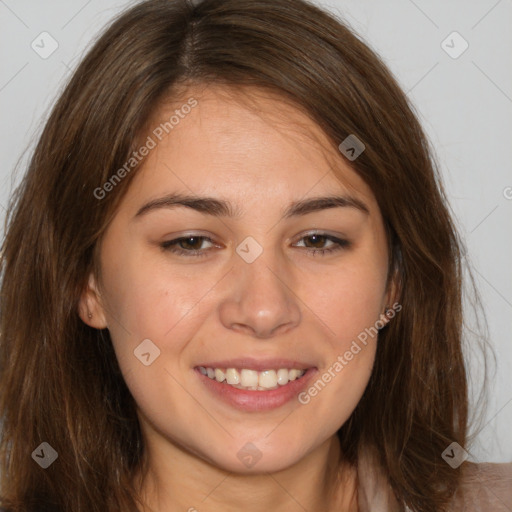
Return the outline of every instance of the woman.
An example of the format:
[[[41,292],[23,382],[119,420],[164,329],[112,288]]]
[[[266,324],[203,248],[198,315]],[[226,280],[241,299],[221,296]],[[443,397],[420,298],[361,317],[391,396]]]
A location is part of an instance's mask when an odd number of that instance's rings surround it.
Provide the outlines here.
[[[295,0],[207,0],[199,2],[148,0],[123,13],[89,51],[54,108],[11,209],[2,257],[1,322],[1,503],[7,510],[106,511],[234,510],[427,511],[510,507],[511,465],[477,465],[464,462],[468,438],[468,400],[461,340],[461,248],[425,137],[402,91],[377,56],[340,22],[311,4]],[[487,488],[492,490],[493,503],[479,493]]]

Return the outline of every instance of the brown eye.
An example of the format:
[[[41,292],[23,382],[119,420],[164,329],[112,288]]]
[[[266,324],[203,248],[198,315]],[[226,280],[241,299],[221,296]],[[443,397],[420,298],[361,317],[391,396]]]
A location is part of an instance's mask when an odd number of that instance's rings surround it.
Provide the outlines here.
[[[324,248],[322,247],[318,247],[324,245],[326,241],[328,241],[327,237],[326,237],[322,235],[313,234],[315,235],[310,235],[306,237],[304,237],[304,240],[308,240],[312,242],[312,246],[315,248]]]
[[[164,242],[161,245],[162,249],[179,255],[198,257],[205,256],[209,249],[201,249],[202,245],[205,241],[213,244],[212,240],[204,236],[197,236],[193,236],[181,237],[176,239]]]
[[[314,255],[319,253],[323,255],[328,253],[332,253],[350,247],[350,242],[347,240],[338,238],[333,236],[320,233],[312,233],[301,238],[301,241],[305,241],[305,246],[306,250]],[[331,243],[326,248],[325,244],[327,243]]]
[[[196,250],[200,249],[203,241],[204,237],[201,237],[193,236],[191,237],[183,238],[178,241],[177,243],[181,248],[186,249]]]

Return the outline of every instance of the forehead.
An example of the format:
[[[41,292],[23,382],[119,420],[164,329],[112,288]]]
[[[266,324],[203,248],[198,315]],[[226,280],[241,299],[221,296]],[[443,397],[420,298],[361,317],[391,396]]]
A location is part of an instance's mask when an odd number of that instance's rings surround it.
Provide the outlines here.
[[[155,111],[141,136],[142,141],[152,140],[154,145],[142,162],[128,192],[129,200],[141,200],[158,193],[178,190],[189,194],[218,193],[227,197],[238,198],[241,205],[250,200],[270,201],[274,198],[283,201],[290,201],[306,195],[327,192],[349,192],[369,202],[374,202],[373,193],[344,159],[318,125],[297,107],[279,95],[255,88],[235,89],[224,86],[190,87],[178,100],[163,102]],[[184,106],[196,103],[192,109]]]

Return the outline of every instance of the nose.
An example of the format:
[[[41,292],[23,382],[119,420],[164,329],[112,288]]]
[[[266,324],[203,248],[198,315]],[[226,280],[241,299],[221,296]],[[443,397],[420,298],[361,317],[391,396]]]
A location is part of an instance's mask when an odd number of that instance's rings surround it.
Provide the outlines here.
[[[298,303],[298,299],[288,282],[287,273],[284,268],[277,268],[277,264],[269,265],[266,258],[260,257],[255,261],[249,264],[241,259],[236,262],[231,274],[229,284],[229,294],[221,301],[219,313],[221,321],[224,327],[262,339],[271,337],[278,333],[283,334],[300,324],[301,316],[301,311]]]

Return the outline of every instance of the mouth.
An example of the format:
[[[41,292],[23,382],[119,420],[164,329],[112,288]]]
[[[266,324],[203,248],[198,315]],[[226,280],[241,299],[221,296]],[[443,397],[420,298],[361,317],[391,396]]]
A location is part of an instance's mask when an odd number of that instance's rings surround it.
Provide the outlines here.
[[[307,369],[286,368],[270,369],[259,371],[245,368],[241,369],[235,368],[217,368],[200,366],[198,369],[201,374],[220,383],[224,383],[237,389],[242,389],[256,391],[266,391],[276,389],[302,377],[306,373]]]
[[[308,384],[314,374],[318,372],[316,367],[307,366],[307,364],[284,361],[272,366],[263,362],[253,362],[245,360],[245,364],[229,365],[222,363],[210,363],[194,367],[195,373],[214,397],[236,408],[247,412],[251,411],[255,412],[273,409],[281,406],[295,398]]]

